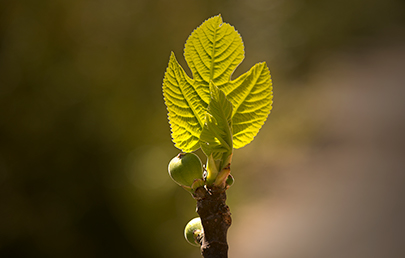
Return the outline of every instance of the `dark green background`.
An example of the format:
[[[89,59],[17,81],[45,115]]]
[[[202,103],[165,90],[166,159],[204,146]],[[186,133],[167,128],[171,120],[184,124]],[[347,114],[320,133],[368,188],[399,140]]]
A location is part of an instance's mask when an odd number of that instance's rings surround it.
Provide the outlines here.
[[[225,1],[181,0],[161,1],[123,0],[80,0],[18,1],[2,0],[0,4],[0,257],[191,257],[198,257],[198,250],[188,245],[182,237],[182,231],[188,220],[196,216],[193,200],[186,192],[172,182],[167,174],[167,165],[170,159],[178,153],[171,142],[161,87],[170,52],[174,51],[179,62],[186,67],[182,54],[185,42],[189,34],[207,18],[221,13],[224,21],[233,25],[243,37],[246,58],[235,72],[235,76],[246,71],[257,62],[266,61],[271,70],[274,86],[274,110],[257,138],[272,154],[278,151],[271,142],[262,142],[268,139],[278,139],[277,146],[312,143],[314,136],[307,128],[286,131],[273,129],[289,123],[288,112],[295,108],[295,103],[286,101],[298,89],[301,93],[312,86],[305,83],[314,65],[318,65],[323,56],[349,47],[358,47],[381,40],[381,35],[394,34],[403,27],[405,14],[403,1],[353,0],[349,1],[299,0],[273,1],[245,0]],[[236,184],[229,191],[231,209],[237,217],[237,206],[251,201],[249,189],[254,189],[253,180],[238,170],[235,174]],[[240,155],[235,151],[235,160],[254,159],[254,155]],[[248,153],[254,153],[255,145],[247,145]],[[234,170],[240,169],[235,162]],[[296,81],[302,82],[298,88]]]

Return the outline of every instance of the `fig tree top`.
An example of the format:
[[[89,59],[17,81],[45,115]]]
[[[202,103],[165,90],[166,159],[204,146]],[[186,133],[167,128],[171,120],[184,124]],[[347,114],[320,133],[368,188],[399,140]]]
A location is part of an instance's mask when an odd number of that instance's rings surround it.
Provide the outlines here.
[[[269,70],[266,63],[257,63],[247,72],[232,80],[231,75],[244,58],[244,48],[242,39],[234,27],[222,21],[222,17],[218,15],[207,20],[191,33],[186,43],[184,53],[186,61],[192,73],[191,79],[177,61],[172,52],[163,82],[163,93],[168,112],[168,116],[172,132],[172,138],[175,146],[184,152],[192,152],[201,147],[207,156],[213,154],[215,161],[231,154],[233,148],[241,148],[252,141],[266,120],[272,108],[272,83]]]

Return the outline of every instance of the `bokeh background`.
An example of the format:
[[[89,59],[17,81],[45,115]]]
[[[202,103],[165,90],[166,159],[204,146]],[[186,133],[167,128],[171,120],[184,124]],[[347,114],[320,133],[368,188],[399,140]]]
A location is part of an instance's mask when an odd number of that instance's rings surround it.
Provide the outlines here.
[[[164,73],[172,50],[184,68],[183,48],[188,35],[207,18],[219,14],[239,31],[244,41],[246,58],[233,75],[238,76],[260,61],[266,61],[271,70],[274,87],[274,109],[254,142],[235,152],[232,170],[236,182],[228,192],[228,200],[233,216],[233,224],[229,231],[230,257],[316,258],[405,257],[405,84],[405,3],[399,0],[156,0],[63,0],[21,1],[1,0],[0,5],[0,257],[200,257],[198,249],[187,244],[182,235],[185,224],[195,216],[195,203],[189,194],[172,182],[167,173],[167,164],[178,152],[171,142],[161,87]]]

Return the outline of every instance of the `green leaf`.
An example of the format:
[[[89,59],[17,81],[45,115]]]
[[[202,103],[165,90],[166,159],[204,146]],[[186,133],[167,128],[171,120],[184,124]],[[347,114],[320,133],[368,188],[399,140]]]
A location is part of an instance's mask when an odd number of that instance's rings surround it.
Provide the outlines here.
[[[200,137],[201,148],[207,156],[213,155],[214,159],[218,160],[222,158],[223,153],[231,153],[233,148],[232,133],[232,104],[227,99],[224,93],[220,90],[211,82],[210,87],[210,103],[207,109],[206,118]]]
[[[215,158],[232,153],[232,147],[240,148],[251,142],[258,132],[270,113],[272,102],[272,91],[270,73],[265,63],[258,63],[247,72],[231,82],[231,75],[244,58],[244,46],[240,36],[233,26],[223,22],[221,16],[219,15],[207,20],[199,27],[193,31],[186,43],[184,55],[192,74],[191,79],[180,66],[172,53],[163,83],[163,92],[168,111],[168,116],[172,132],[172,137],[176,147],[185,152],[192,152],[201,146],[206,155],[213,154]]]
[[[209,104],[209,85],[211,81],[219,87],[229,82],[232,74],[235,69],[242,61],[244,57],[244,49],[242,40],[240,36],[233,26],[223,22],[221,16],[219,15],[207,20],[199,27],[192,32],[185,45],[185,58],[192,72],[195,85],[205,102]]]
[[[240,148],[246,145],[252,141],[266,120],[272,108],[273,99],[272,84],[269,70],[265,62],[254,65],[249,71],[230,83],[225,85],[222,89],[233,106],[232,122],[233,124],[233,134],[234,148]]]
[[[207,105],[199,96],[196,92],[191,79],[188,77],[175,58],[174,54],[172,52],[168,67],[166,71],[163,83],[163,93],[168,112],[168,116],[172,132],[172,137],[176,147],[185,152],[191,152],[199,148],[199,139],[203,124]]]

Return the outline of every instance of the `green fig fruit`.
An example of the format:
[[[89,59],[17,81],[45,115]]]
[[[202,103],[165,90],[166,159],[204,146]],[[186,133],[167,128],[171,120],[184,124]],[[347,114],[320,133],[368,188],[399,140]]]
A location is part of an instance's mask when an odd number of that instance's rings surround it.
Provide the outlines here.
[[[168,166],[168,171],[172,179],[178,184],[182,186],[191,187],[195,180],[202,179],[203,172],[203,168],[202,163],[198,156],[193,153],[180,153],[175,157],[171,160]]]
[[[185,228],[184,233],[185,238],[191,245],[198,246],[200,245],[201,237],[202,239],[203,229],[200,217],[197,217],[188,222],[188,223]]]

